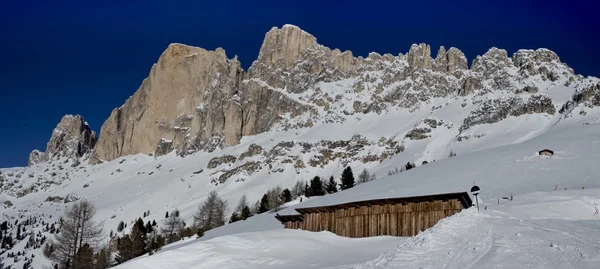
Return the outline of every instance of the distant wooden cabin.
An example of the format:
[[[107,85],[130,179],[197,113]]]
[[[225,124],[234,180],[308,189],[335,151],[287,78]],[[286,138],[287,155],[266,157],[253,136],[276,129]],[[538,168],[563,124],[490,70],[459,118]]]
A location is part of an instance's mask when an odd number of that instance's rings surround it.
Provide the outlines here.
[[[553,151],[549,149],[544,149],[538,152],[539,155],[549,156],[553,156],[554,155],[554,151]]]
[[[310,231],[329,231],[341,236],[357,238],[386,235],[395,236],[413,236],[435,225],[439,220],[452,215],[472,205],[472,201],[467,192],[420,196],[360,201],[334,205],[295,209],[300,214],[286,215],[279,215],[275,217],[288,229],[300,229]]]

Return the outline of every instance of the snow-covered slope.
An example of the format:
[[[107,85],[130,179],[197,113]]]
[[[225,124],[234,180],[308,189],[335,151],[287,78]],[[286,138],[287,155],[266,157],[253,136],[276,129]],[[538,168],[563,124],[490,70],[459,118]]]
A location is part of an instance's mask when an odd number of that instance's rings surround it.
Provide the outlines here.
[[[600,157],[600,121],[598,108],[587,108],[585,116],[577,112],[583,108],[577,107],[572,112],[573,116],[565,118],[537,135],[518,132],[480,138],[489,140],[490,145],[470,144],[471,138],[456,144],[457,157],[446,158],[440,153],[436,161],[399,174],[388,175],[388,171],[423,156],[410,150],[418,144],[407,143],[405,151],[379,163],[362,164],[359,160],[348,162],[356,171],[366,166],[378,179],[342,192],[308,200],[288,207],[278,213],[283,214],[294,212],[292,208],[345,202],[345,201],[468,190],[475,181],[482,189],[480,206],[495,210],[497,198],[513,195],[514,201],[501,200],[500,213],[485,212],[478,214],[468,211],[448,221],[458,221],[457,226],[462,222],[477,221],[498,225],[488,229],[513,229],[514,219],[524,218],[544,208],[544,204],[534,205],[534,200],[557,209],[540,215],[535,218],[557,218],[558,213],[575,220],[563,225],[561,221],[554,221],[553,228],[568,233],[573,229],[587,229],[588,221],[580,221],[583,217],[598,221],[598,216],[593,215],[594,206],[597,202],[600,168],[595,164]],[[105,231],[116,230],[117,223],[122,220],[129,222],[147,210],[152,212],[144,221],[155,220],[160,223],[166,212],[178,207],[187,222],[191,222],[191,215],[210,190],[216,190],[231,204],[235,204],[241,195],[246,194],[251,202],[259,199],[267,188],[274,186],[290,187],[297,180],[306,180],[315,175],[340,175],[343,165],[335,161],[321,167],[294,168],[294,163],[282,163],[249,175],[241,173],[222,183],[211,180],[220,168],[208,169],[207,165],[212,157],[227,154],[237,155],[246,152],[248,145],[257,144],[267,148],[289,140],[310,142],[337,137],[349,138],[354,128],[362,127],[374,133],[394,132],[388,124],[374,124],[372,120],[356,120],[353,125],[322,125],[297,133],[292,131],[268,133],[244,139],[241,145],[217,153],[192,155],[185,158],[169,155],[156,158],[145,155],[135,155],[99,165],[70,169],[70,178],[58,185],[17,198],[1,193],[1,200],[10,200],[13,206],[3,208],[3,216],[12,221],[18,217],[37,216],[49,222],[56,220],[70,203],[43,202],[50,196],[83,197],[92,201],[98,209],[97,219],[105,221]],[[166,246],[150,258],[139,258],[126,264],[124,268],[141,268],[155,264],[165,264],[165,260],[152,263],[152,259],[164,259],[197,249],[211,248],[209,244],[223,245],[200,260],[212,260],[217,269],[233,257],[221,255],[236,247],[237,241],[260,240],[254,251],[271,244],[286,244],[276,241],[288,236],[281,226],[269,212],[258,216],[209,231],[203,238]],[[325,238],[330,238],[333,245],[354,246],[361,249],[373,245],[391,250],[401,243],[401,239],[374,238],[356,242],[331,235],[305,235],[301,232],[291,231],[288,237],[307,240],[306,246],[323,244]],[[297,252],[281,250],[237,253],[243,257],[265,261],[255,266],[288,267],[303,260]],[[328,256],[316,260],[317,267],[335,266],[334,260],[339,260],[339,265],[356,264],[377,258],[378,249],[346,262]],[[578,193],[589,195],[575,199],[576,194],[559,199],[555,196],[535,199],[527,198],[536,192],[552,192],[558,184],[557,190],[586,188]],[[44,173],[44,169],[52,169],[52,162],[26,168],[2,169],[3,174],[26,172]],[[380,257],[371,264],[391,264],[404,251],[401,245],[396,254]],[[576,260],[584,264],[586,259],[594,259],[591,253],[598,248],[585,242],[581,247],[586,254]],[[313,153],[291,147],[284,156],[298,155],[300,160]],[[538,150],[550,148],[557,154],[549,158],[536,155]],[[33,260],[39,264],[48,264],[38,250],[27,250],[37,257]],[[491,148],[500,138],[520,143]],[[529,224],[542,229],[546,222],[534,220]],[[555,242],[571,246],[569,236]],[[188,263],[178,265],[172,260],[172,268],[187,268]],[[511,124],[497,125],[496,129],[510,128]],[[535,256],[548,254],[533,252],[526,255]],[[401,118],[400,114],[381,121]],[[446,155],[445,149],[431,147]],[[270,172],[278,168],[284,168],[282,172]],[[220,239],[216,238],[235,234],[239,235]],[[21,177],[23,181],[36,178]],[[442,228],[435,226],[431,233]],[[264,255],[263,259],[256,259],[257,255]],[[303,246],[298,246],[297,251],[303,250]],[[456,262],[457,267],[466,264]],[[499,216],[506,220],[495,220]],[[541,234],[530,234],[542,238]],[[31,228],[35,232],[41,228]]]
[[[558,190],[554,192],[538,192],[519,197],[513,201],[490,205],[480,212],[472,208],[440,221],[436,226],[412,238],[402,238],[385,236],[355,239],[340,237],[328,232],[312,232],[297,230],[272,230],[228,235],[208,240],[196,240],[168,250],[164,250],[150,257],[143,257],[118,267],[123,269],[186,268],[353,268],[368,269],[391,268],[595,268],[600,260],[600,236],[597,232],[600,216],[593,214],[595,206],[600,205],[600,188],[584,190]]]
[[[596,163],[600,155],[600,125],[571,121],[547,134],[525,142],[461,155],[402,173],[377,179],[345,191],[313,199],[284,209],[279,214],[292,213],[294,208],[336,203],[355,200],[468,190],[474,182],[481,187],[480,213],[473,208],[443,220],[431,229],[412,238],[396,238],[382,237],[355,239],[338,237],[327,232],[315,233],[303,231],[284,230],[272,214],[265,214],[209,231],[203,238],[168,247],[150,257],[139,258],[117,268],[304,268],[308,267],[327,268],[571,268],[595,268],[600,260],[600,237],[596,231],[600,224],[600,215],[594,214],[600,203],[600,181],[596,178],[600,171]],[[551,157],[537,156],[537,150],[552,147],[557,155]],[[372,169],[382,175],[389,167],[382,165]],[[372,251],[390,248],[374,259]],[[341,252],[352,258],[338,258]],[[501,198],[513,195],[512,201]]]

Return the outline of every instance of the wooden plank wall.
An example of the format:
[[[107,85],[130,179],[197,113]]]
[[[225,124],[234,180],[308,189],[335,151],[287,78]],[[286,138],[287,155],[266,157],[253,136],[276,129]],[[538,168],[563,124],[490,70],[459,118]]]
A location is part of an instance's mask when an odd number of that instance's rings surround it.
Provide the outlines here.
[[[289,221],[284,224],[284,228],[287,229],[302,229],[302,222],[300,221]]]
[[[285,228],[296,229],[301,229],[316,232],[326,230],[345,237],[366,237],[383,235],[400,236],[413,236],[433,226],[441,219],[459,212],[463,209],[461,202],[457,199],[446,201],[435,201],[403,204],[391,204],[354,207],[343,209],[337,209],[331,212],[326,212],[304,213],[304,222],[290,222],[285,224]]]

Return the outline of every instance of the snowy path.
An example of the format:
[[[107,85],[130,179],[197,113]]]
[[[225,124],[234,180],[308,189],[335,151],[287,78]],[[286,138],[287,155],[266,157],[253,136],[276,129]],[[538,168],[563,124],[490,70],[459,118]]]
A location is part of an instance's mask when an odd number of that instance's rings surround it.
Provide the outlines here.
[[[593,206],[600,202],[600,191],[596,189],[591,191],[579,191],[557,192],[548,194],[536,193],[521,201],[515,201],[478,213],[474,207],[442,221],[431,229],[407,240],[404,244],[372,261],[356,267],[365,269],[384,268],[596,268],[600,262],[600,216],[593,214]],[[557,218],[557,211],[561,211],[561,217]]]

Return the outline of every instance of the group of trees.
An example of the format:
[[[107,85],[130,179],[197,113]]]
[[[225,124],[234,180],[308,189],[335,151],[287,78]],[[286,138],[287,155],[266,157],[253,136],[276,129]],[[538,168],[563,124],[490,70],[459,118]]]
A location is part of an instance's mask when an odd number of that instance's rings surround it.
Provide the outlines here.
[[[172,212],[167,212],[160,228],[155,221],[144,224],[143,218],[138,218],[133,224],[130,233],[116,238],[116,262],[121,263],[147,253],[151,254],[165,245],[193,235],[202,236],[204,232],[224,225],[227,221],[228,207],[227,202],[218,195],[216,191],[211,191],[204,202],[198,206],[198,210],[193,216],[194,224],[188,227],[181,217],[180,212],[176,209]],[[74,269],[85,268],[101,269],[110,267],[111,254],[108,248],[99,247],[102,236],[102,229],[103,223],[97,223],[93,220],[96,211],[93,205],[87,201],[81,199],[65,212],[65,216],[59,220],[60,228],[56,229],[57,234],[55,240],[44,246],[44,253],[56,263],[56,268]],[[356,183],[351,167],[343,169],[339,185],[332,175],[327,181],[317,176],[313,177],[310,182],[298,181],[291,190],[282,188],[278,186],[270,189],[253,206],[249,205],[246,196],[242,196],[229,219],[229,223],[247,219],[253,215],[273,210],[278,210],[283,204],[303,195],[308,196],[320,196],[333,193],[351,188],[358,184],[374,180],[375,176],[370,174],[365,168],[359,175]],[[128,226],[122,221],[118,224],[117,231],[122,232]],[[2,245],[12,244],[9,239],[2,237]],[[0,224],[0,231],[5,230],[9,224],[5,222]],[[144,212],[145,217],[150,216],[149,212]]]
[[[292,200],[292,195],[290,189],[282,189],[279,185],[270,189],[264,194],[260,200],[256,202],[253,209],[251,213],[258,214],[273,210],[276,211],[280,209],[283,204],[288,202]]]
[[[161,248],[165,243],[165,237],[158,234],[158,228],[155,222],[151,223],[149,220],[145,225],[141,217],[133,225],[130,233],[117,238],[117,254],[115,258],[117,263],[122,263],[133,258],[140,256],[147,253],[151,253]],[[122,221],[119,225],[121,226]]]
[[[312,178],[309,183],[298,181],[294,186],[291,193],[294,199],[303,195],[307,197],[316,196],[321,196],[334,193],[354,187],[357,183],[355,180],[351,167],[347,166],[343,171],[340,180],[339,189],[338,185],[333,176],[330,176],[329,180],[325,180],[318,176]],[[365,168],[361,175],[359,183],[363,183],[375,179],[374,175],[370,176],[368,172]]]
[[[231,223],[236,222],[241,220],[245,220],[253,215],[248,204],[246,195],[243,195],[240,199],[230,218],[229,223]]]
[[[407,162],[406,164],[401,166],[399,170],[397,166],[394,170],[389,170],[388,172],[388,176],[389,176],[400,173],[401,172],[407,171],[411,169],[416,168],[416,164],[412,162]],[[428,163],[427,161],[423,161],[422,165],[424,165]]]
[[[253,208],[248,207],[245,196],[242,197],[238,206],[232,215],[230,222],[234,222],[243,219],[245,219],[253,214],[259,214],[265,212],[279,210],[282,205],[295,199],[301,196],[311,197],[314,196],[321,196],[354,187],[356,183],[351,167],[347,166],[344,170],[341,175],[339,187],[333,176],[330,176],[329,180],[325,180],[318,176],[313,177],[308,183],[299,179],[291,189],[283,189],[278,186],[269,189],[255,204]],[[375,175],[370,175],[366,168],[361,175],[359,183],[367,182],[375,179]],[[246,214],[242,214],[241,208],[245,207],[248,208]]]
[[[60,230],[55,236],[55,240],[44,247],[44,252],[51,260],[55,262],[55,268],[74,269],[103,269],[108,267],[110,255],[107,248],[99,248],[100,241],[102,238],[102,229],[103,223],[98,223],[94,221],[96,210],[92,203],[82,200],[77,202],[65,212],[65,215],[59,220]]]
[[[175,242],[187,237],[191,237],[195,235],[199,237],[203,236],[204,232],[215,228],[225,224],[228,207],[226,201],[219,197],[216,191],[211,191],[204,202],[200,204],[197,211],[193,216],[193,225],[189,226],[183,220],[178,209],[171,212],[167,211],[161,227],[159,228],[156,221],[148,221],[145,225],[142,218],[138,218],[133,225],[130,233],[117,238],[117,254],[115,258],[117,263],[122,263],[133,258],[143,255],[147,253],[151,255],[155,252],[161,249],[164,245]],[[121,232],[128,226],[122,221],[118,224],[117,231]],[[242,208],[240,211],[241,215],[250,210]],[[150,214],[148,211],[143,214],[148,217]]]

